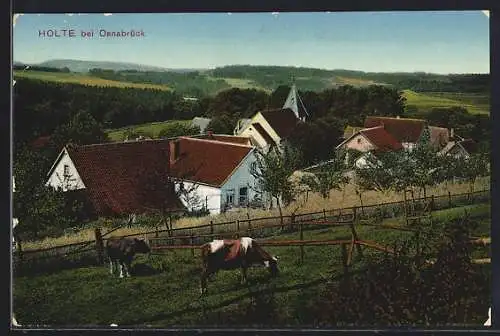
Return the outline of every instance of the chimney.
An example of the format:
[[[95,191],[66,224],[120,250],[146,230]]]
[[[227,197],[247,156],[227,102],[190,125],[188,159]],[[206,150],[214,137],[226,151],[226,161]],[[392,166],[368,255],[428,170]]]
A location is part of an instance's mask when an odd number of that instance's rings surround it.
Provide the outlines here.
[[[169,163],[171,164],[176,163],[174,162],[178,159],[180,152],[180,144],[179,140],[176,139],[169,142],[169,153],[170,151]]]

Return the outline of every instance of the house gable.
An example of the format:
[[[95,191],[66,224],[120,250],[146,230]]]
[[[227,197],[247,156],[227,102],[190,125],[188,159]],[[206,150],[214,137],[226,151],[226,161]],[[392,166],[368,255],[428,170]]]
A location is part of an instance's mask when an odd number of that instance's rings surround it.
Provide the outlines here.
[[[79,173],[75,164],[71,158],[66,147],[61,152],[56,161],[49,172],[48,176],[48,180],[46,183],[47,186],[50,186],[56,189],[60,189],[64,191],[73,190],[86,189],[85,185]]]

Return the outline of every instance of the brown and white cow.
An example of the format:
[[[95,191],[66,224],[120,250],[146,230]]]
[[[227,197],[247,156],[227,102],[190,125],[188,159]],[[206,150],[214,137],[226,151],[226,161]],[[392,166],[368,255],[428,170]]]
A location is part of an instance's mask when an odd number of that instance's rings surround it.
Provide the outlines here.
[[[109,238],[106,243],[106,250],[110,265],[110,273],[113,274],[115,264],[117,269],[120,264],[120,278],[123,278],[124,275],[130,277],[130,271],[133,258],[136,253],[150,253],[151,251],[149,246],[145,240],[134,238]]]
[[[247,278],[247,269],[252,265],[263,265],[268,268],[272,276],[278,275],[277,257],[272,256],[259,246],[256,241],[249,237],[242,237],[242,238],[231,240],[215,240],[202,246],[201,248],[202,262],[203,260],[201,279],[201,287],[200,289],[202,294],[207,291],[207,278],[220,270],[228,270],[241,269],[241,282],[246,284]]]

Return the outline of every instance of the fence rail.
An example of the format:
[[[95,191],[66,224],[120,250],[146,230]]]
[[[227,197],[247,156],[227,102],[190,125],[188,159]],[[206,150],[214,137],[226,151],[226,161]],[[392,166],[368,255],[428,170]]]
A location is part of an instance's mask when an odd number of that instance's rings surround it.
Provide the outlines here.
[[[200,245],[215,238],[232,238],[235,234],[242,235],[246,234],[256,238],[270,237],[286,233],[298,232],[302,235],[303,231],[312,230],[320,227],[333,226],[349,226],[355,220],[363,220],[369,218],[377,217],[381,219],[401,216],[405,214],[405,201],[398,201],[370,205],[349,207],[318,211],[309,213],[253,218],[240,219],[233,221],[215,223],[212,221],[207,224],[191,227],[155,230],[122,236],[127,237],[145,236],[153,242],[152,246],[174,245],[178,248],[193,248],[193,245]],[[54,247],[32,250],[25,250],[20,253],[14,251],[14,266],[19,268],[23,264],[29,265],[39,260],[65,258],[79,254],[103,261],[96,245],[96,239]],[[430,204],[432,211],[490,200],[490,190],[483,190],[471,193],[451,194],[418,198],[411,202],[416,211],[424,209],[426,204]],[[103,234],[100,238],[101,242],[107,240],[109,235],[121,227],[116,227]],[[412,231],[408,228],[398,228],[402,230]],[[384,225],[379,225],[382,230]]]

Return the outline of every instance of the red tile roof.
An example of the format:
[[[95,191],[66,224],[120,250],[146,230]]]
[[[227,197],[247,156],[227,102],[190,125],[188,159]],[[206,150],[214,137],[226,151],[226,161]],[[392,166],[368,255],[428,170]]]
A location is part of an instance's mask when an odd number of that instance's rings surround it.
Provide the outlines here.
[[[179,156],[177,160],[171,164],[171,175],[178,178],[189,180],[217,187],[221,186],[254,147],[244,145],[217,141],[200,139],[185,137],[181,137],[176,140],[179,144]]]
[[[474,140],[470,139],[465,139],[463,140],[458,142],[465,150],[468,154],[473,154],[477,152],[478,150],[478,146],[476,142]]]
[[[281,138],[287,138],[291,133],[299,121],[292,110],[288,108],[283,109],[279,109],[262,111],[261,113],[264,118],[278,135]]]
[[[402,142],[407,142],[416,143],[420,137],[424,128],[426,124],[426,120],[416,119],[383,117],[369,116],[365,119],[364,128],[370,128],[383,125],[387,132],[391,134],[397,141]]]
[[[145,141],[121,142],[82,146],[67,146],[67,151],[84,183],[90,199],[97,213],[104,216],[128,213],[144,213],[160,207],[164,199],[167,210],[178,210],[183,208],[182,204],[173,191],[173,184],[166,183],[168,169],[169,149],[169,142],[164,140],[149,140]],[[169,186],[169,188],[157,187],[158,185]]]
[[[252,123],[252,125],[259,134],[263,137],[267,144],[272,145],[276,145],[275,141],[272,138],[266,130],[258,123]]]
[[[210,134],[203,134],[205,135],[197,136],[192,137],[194,138],[212,140],[231,143],[247,145],[251,145],[251,142],[249,137],[237,136],[230,135]]]
[[[397,150],[403,147],[400,142],[399,142],[381,126],[378,127],[360,130],[359,132],[363,135],[375,146],[377,151],[384,151]]]

